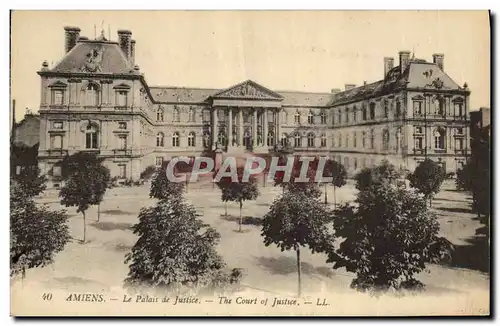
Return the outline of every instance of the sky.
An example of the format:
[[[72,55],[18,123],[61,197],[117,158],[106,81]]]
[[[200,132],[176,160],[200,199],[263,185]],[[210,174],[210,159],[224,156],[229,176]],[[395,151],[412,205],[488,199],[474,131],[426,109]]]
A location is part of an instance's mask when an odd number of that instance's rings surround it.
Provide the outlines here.
[[[16,100],[16,120],[21,121],[27,107],[34,112],[38,110],[40,99],[40,78],[37,73],[46,59],[51,67],[64,57],[64,25],[81,27],[81,34],[92,39],[100,34],[102,25],[107,38],[116,41],[118,29],[129,29],[136,42],[136,62],[149,85],[225,88],[249,79],[273,90],[328,92],[333,88],[344,88],[345,83],[361,85],[364,81],[373,82],[383,78],[383,57],[393,57],[398,66],[398,50],[414,51],[415,57],[432,61],[432,53],[444,53],[444,70],[459,86],[467,82],[471,91],[470,105],[472,110],[490,106],[490,40],[488,11],[90,11],[13,11],[11,19],[11,98]]]

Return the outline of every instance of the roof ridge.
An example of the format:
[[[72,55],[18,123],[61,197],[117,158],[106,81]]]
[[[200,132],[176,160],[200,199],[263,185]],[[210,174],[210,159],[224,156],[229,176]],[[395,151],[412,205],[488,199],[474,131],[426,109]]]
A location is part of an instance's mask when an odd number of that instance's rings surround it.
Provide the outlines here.
[[[155,85],[153,86],[149,86],[150,90],[152,88],[159,88],[182,89],[188,89],[205,90],[220,90],[220,88],[208,88],[196,87],[178,86],[165,86]]]
[[[334,95],[334,93],[324,92],[320,92],[306,91],[302,91],[284,90],[276,90],[273,92],[280,93],[296,93],[309,94],[326,95]]]

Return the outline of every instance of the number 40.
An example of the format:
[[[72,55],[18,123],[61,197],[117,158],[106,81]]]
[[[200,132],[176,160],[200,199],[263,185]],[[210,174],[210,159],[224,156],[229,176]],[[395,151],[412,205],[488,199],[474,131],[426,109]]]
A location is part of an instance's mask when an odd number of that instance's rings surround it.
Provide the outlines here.
[[[52,298],[52,293],[45,293],[42,295],[42,299],[46,301],[50,301]]]

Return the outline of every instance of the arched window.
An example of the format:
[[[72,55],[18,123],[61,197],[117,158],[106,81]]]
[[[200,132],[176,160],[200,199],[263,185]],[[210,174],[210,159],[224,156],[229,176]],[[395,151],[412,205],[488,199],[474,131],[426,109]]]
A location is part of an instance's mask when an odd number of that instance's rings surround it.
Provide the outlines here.
[[[434,101],[435,113],[437,115],[444,116],[445,114],[445,100],[441,97],[436,97]]]
[[[189,122],[195,122],[195,111],[193,107],[189,107]]]
[[[285,147],[287,146],[288,136],[286,133],[283,133],[281,137],[281,146]]]
[[[367,119],[367,109],[365,105],[363,103],[362,110],[362,117],[363,121],[366,121]]]
[[[387,118],[389,117],[389,104],[387,99],[385,99],[383,103],[384,107],[384,117]]]
[[[209,131],[204,131],[203,138],[203,146],[206,148],[210,147],[211,143],[211,135]]]
[[[196,137],[194,132],[190,132],[188,136],[188,146],[191,147],[195,147],[196,141]]]
[[[356,148],[357,146],[357,132],[355,131],[353,131],[353,147]]]
[[[442,128],[437,128],[434,132],[434,145],[435,149],[445,150],[445,145],[446,133],[444,129]]]
[[[315,137],[314,133],[309,133],[307,136],[307,146],[310,147],[315,147]]]
[[[300,113],[298,112],[296,112],[294,116],[295,125],[296,124],[300,124]]]
[[[338,140],[337,145],[340,149],[343,145],[342,142],[342,135],[340,132],[338,135]]]
[[[370,102],[370,119],[373,120],[375,119],[375,108],[376,104],[372,102],[371,104]]]
[[[314,116],[312,112],[310,111],[309,110],[308,117],[308,124],[314,124]]]
[[[173,112],[173,122],[179,122],[180,120],[180,113],[178,107],[174,107]]]
[[[350,134],[346,133],[345,138],[345,147],[349,147],[349,135]]]
[[[321,112],[321,124],[326,124],[327,122],[327,115],[324,109]]]
[[[366,146],[366,133],[364,130],[362,133],[362,137],[361,144],[362,148],[365,148]]]
[[[99,106],[100,104],[100,90],[99,86],[95,83],[89,83],[86,88],[86,106]]]
[[[371,149],[374,149],[375,147],[375,133],[374,129],[371,130],[370,141]]]
[[[164,145],[164,134],[160,132],[160,133],[157,134],[156,141],[156,146],[159,147],[163,147]]]
[[[299,147],[303,146],[301,144],[301,135],[298,133],[297,132],[294,136],[294,147]]]
[[[164,120],[164,112],[163,108],[158,108],[156,111],[156,120],[160,122]]]
[[[349,123],[349,111],[350,111],[349,107],[346,107],[345,110],[345,122],[348,123]]]
[[[389,130],[385,129],[383,131],[383,150],[388,150],[389,148],[389,136],[390,138]]]
[[[355,106],[353,106],[352,111],[353,118],[353,122],[356,123],[357,121],[357,107]]]
[[[321,134],[321,147],[327,147],[327,139],[325,134],[323,134],[325,133]]]
[[[175,147],[179,147],[180,145],[179,133],[178,132],[174,132],[173,136],[172,137],[172,146]]]
[[[336,136],[334,135],[332,135],[332,140],[331,138],[332,143],[331,144],[332,148],[336,148]]]
[[[89,123],[86,128],[85,132],[86,136],[85,141],[85,148],[88,149],[98,149],[99,147],[99,134],[96,126],[92,124]]]
[[[342,114],[341,109],[339,109],[337,115],[338,115],[338,119],[337,120],[338,124],[341,124],[342,122]]]

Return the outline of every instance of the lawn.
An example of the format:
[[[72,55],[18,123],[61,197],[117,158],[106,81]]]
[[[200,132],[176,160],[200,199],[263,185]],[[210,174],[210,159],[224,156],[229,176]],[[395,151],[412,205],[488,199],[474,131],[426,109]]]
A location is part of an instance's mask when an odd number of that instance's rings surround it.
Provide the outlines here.
[[[59,289],[60,293],[81,292],[107,293],[110,297],[123,298],[123,281],[127,275],[128,267],[124,262],[124,257],[137,240],[131,230],[141,208],[153,204],[154,200],[149,198],[147,186],[126,188],[116,188],[109,190],[102,205],[100,222],[96,222],[97,210],[93,207],[87,212],[87,241],[84,245],[78,241],[83,235],[83,218],[72,208],[68,209],[70,230],[74,240],[66,246],[65,250],[57,255],[54,264],[46,267],[29,270],[24,280],[15,280],[10,287],[14,304],[26,303],[27,293],[31,294],[34,305],[39,305],[42,293]],[[421,300],[420,308],[425,312],[462,314],[470,311],[487,313],[489,296],[488,244],[483,227],[470,210],[470,197],[465,193],[455,191],[453,185],[447,183],[433,202],[433,208],[439,219],[442,234],[456,246],[452,261],[445,265],[430,265],[428,271],[419,275],[419,279],[426,284],[427,290],[420,294],[407,294],[406,300]],[[244,225],[242,233],[237,232],[239,208],[237,204],[228,204],[228,217],[224,217],[224,205],[220,200],[220,190],[208,186],[198,189],[191,188],[184,197],[195,206],[205,222],[216,228],[222,236],[218,250],[229,267],[238,267],[244,270],[241,293],[253,293],[260,296],[266,295],[291,297],[295,295],[297,283],[295,252],[281,252],[279,248],[264,246],[257,221],[267,212],[274,198],[281,193],[281,189],[269,186],[260,188],[261,195],[255,202],[244,202],[243,213],[249,223]],[[390,310],[394,314],[413,314],[400,298],[389,298],[395,302],[381,307],[379,299],[357,294],[348,287],[354,275],[343,270],[334,270],[325,262],[326,256],[302,250],[303,291],[305,296],[316,296],[320,293],[339,296],[334,309],[324,310],[325,314],[375,314]],[[337,202],[353,201],[356,192],[352,184],[336,190]],[[55,209],[62,208],[53,192],[38,200]],[[333,188],[328,188],[328,201],[333,202]],[[118,308],[118,313],[132,313],[133,309],[125,311]],[[361,307],[353,302],[364,302]]]

